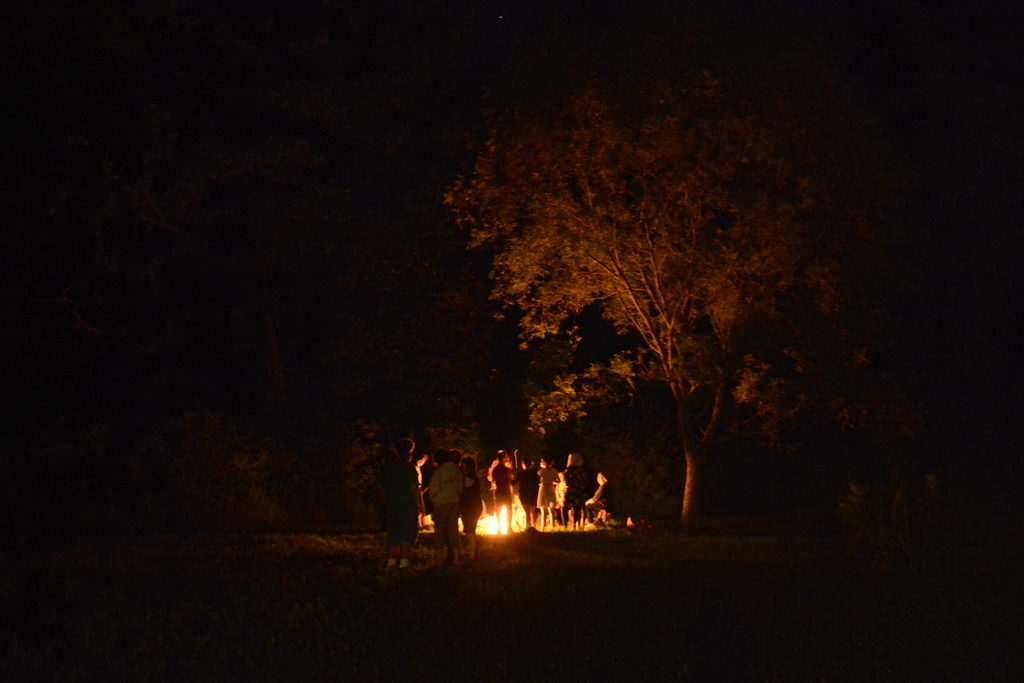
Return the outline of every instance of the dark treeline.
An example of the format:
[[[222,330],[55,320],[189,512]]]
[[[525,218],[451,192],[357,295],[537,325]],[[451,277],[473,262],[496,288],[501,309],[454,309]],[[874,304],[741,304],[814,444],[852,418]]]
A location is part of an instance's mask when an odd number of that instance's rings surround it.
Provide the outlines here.
[[[372,517],[368,463],[396,436],[415,435],[425,449],[446,445],[471,450],[526,445],[522,384],[546,362],[518,351],[513,316],[498,319],[489,292],[487,253],[470,251],[440,201],[456,175],[467,172],[486,129],[486,113],[596,72],[645,73],[655,68],[733,70],[813,54],[885,128],[911,174],[905,251],[918,286],[896,300],[904,325],[887,361],[899,368],[935,424],[952,425],[953,437],[921,441],[916,453],[946,442],[946,452],[926,454],[952,471],[968,462],[990,474],[1009,466],[1020,371],[1008,325],[1019,313],[1014,256],[1020,253],[1016,197],[1019,151],[1003,118],[1019,100],[1018,65],[996,17],[977,18],[914,12],[876,19],[867,11],[838,18],[791,7],[783,17],[756,3],[677,10],[672,3],[560,3],[511,3],[506,13],[486,3],[360,2],[286,4],[68,1],[24,2],[7,13],[3,42],[8,136],[0,285],[5,484],[14,526],[219,524],[226,527],[319,524]],[[639,477],[635,490],[658,490],[657,477],[677,477],[657,429],[663,410],[655,392],[627,409],[557,431],[538,449],[607,448],[624,478]]]
[[[338,432],[359,421],[358,437],[373,441],[432,428],[474,427],[492,367],[499,367],[486,285],[486,263],[466,256],[463,240],[441,215],[439,196],[468,153],[463,138],[477,113],[479,89],[496,67],[487,63],[484,27],[471,16],[410,3],[401,8],[367,2],[265,12],[245,4],[208,10],[170,2],[29,4],[10,28],[5,52],[13,77],[13,182],[6,187],[3,300],[9,332],[4,335],[4,390],[9,395],[10,453],[28,484],[16,497],[84,484],[80,505],[110,486],[119,496],[160,475],[126,469],[129,454],[154,432],[201,432],[202,417],[177,424],[186,415],[215,416],[226,424],[207,440],[243,440],[250,452],[268,441],[301,454],[300,464],[337,480]],[[58,462],[42,463],[21,444],[40,443]],[[172,466],[175,454],[164,464],[145,457],[135,470]],[[293,470],[294,456],[270,455],[288,461],[273,469]],[[142,477],[121,487],[106,479]],[[76,506],[55,493],[49,504]]]
[[[479,333],[464,330],[480,306],[483,283],[459,240],[440,217],[436,197],[465,152],[457,139],[471,111],[452,96],[453,84],[480,80],[468,64],[474,37],[467,29],[465,46],[447,39],[464,33],[453,26],[430,27],[431,15],[397,14],[355,5],[313,16],[191,12],[172,3],[145,3],[126,10],[115,3],[68,3],[62,7],[34,7],[15,33],[18,176],[7,194],[16,227],[6,251],[5,301],[19,309],[22,326],[7,357],[46,358],[46,362],[12,364],[21,417],[57,416],[86,421],[121,413],[143,417],[205,406],[253,419],[334,421],[357,405],[363,415],[422,427],[422,408],[396,405],[394,390],[411,395],[438,394],[437,387],[411,385],[437,376],[457,387],[469,381],[458,373],[481,356],[462,352],[459,363],[429,367],[447,349],[478,343]]]

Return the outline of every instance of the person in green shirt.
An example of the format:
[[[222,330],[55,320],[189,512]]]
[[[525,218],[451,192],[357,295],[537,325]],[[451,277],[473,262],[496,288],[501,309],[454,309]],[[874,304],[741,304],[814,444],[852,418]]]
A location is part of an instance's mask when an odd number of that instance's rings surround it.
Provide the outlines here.
[[[383,491],[385,526],[388,549],[387,567],[409,568],[409,553],[417,538],[420,495],[417,471],[412,462],[415,445],[412,439],[404,438],[396,442],[391,459],[384,468],[381,474],[381,486]]]

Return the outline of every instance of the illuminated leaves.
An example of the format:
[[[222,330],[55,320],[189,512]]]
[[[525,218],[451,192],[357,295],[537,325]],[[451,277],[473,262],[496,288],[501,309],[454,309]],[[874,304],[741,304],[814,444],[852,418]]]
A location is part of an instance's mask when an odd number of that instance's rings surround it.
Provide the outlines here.
[[[641,366],[632,354],[620,353],[612,357],[607,364],[593,363],[582,372],[559,374],[553,378],[551,388],[547,391],[529,397],[530,421],[540,433],[544,433],[546,425],[578,419],[585,417],[589,406],[616,402],[635,390],[634,380],[642,371]]]
[[[475,245],[494,249],[494,296],[522,310],[522,337],[526,341],[569,334],[584,309],[596,304],[619,332],[637,339],[644,365],[594,365],[575,373],[561,374],[531,403],[534,424],[580,418],[590,400],[604,400],[614,393],[609,377],[654,380],[668,384],[695,431],[682,437],[695,448],[706,448],[729,420],[722,416],[732,407],[748,403],[765,423],[777,422],[808,409],[836,410],[839,383],[825,381],[829,365],[849,367],[855,321],[847,314],[860,268],[881,252],[864,204],[886,199],[887,191],[872,145],[825,94],[811,103],[779,83],[725,83],[704,72],[671,82],[603,83],[574,91],[552,106],[520,106],[499,117],[470,177],[459,179],[446,199]],[[851,190],[872,187],[877,191],[858,195]]]

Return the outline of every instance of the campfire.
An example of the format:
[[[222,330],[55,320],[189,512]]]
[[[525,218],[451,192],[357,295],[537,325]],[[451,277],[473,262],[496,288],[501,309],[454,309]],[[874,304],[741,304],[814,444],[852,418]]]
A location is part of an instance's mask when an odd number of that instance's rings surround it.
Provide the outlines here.
[[[483,535],[505,535],[514,530],[521,530],[525,528],[525,514],[521,507],[513,506],[511,513],[505,505],[495,514],[482,514],[478,522],[477,533]]]

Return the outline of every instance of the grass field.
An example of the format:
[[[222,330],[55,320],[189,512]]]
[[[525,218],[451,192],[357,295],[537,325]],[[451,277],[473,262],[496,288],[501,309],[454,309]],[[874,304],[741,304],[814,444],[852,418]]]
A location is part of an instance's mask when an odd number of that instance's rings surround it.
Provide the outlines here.
[[[4,607],[0,632],[0,678],[6,681],[144,681],[505,680],[1018,681],[1024,671],[1021,561],[1015,541],[968,552],[948,570],[912,578],[869,573],[836,534],[805,526],[749,518],[719,521],[697,536],[668,530],[634,533],[621,529],[483,538],[480,560],[470,567],[428,568],[427,535],[415,550],[413,570],[383,570],[383,535],[370,533],[236,536],[97,536],[56,539],[21,537],[6,540],[2,588]]]

